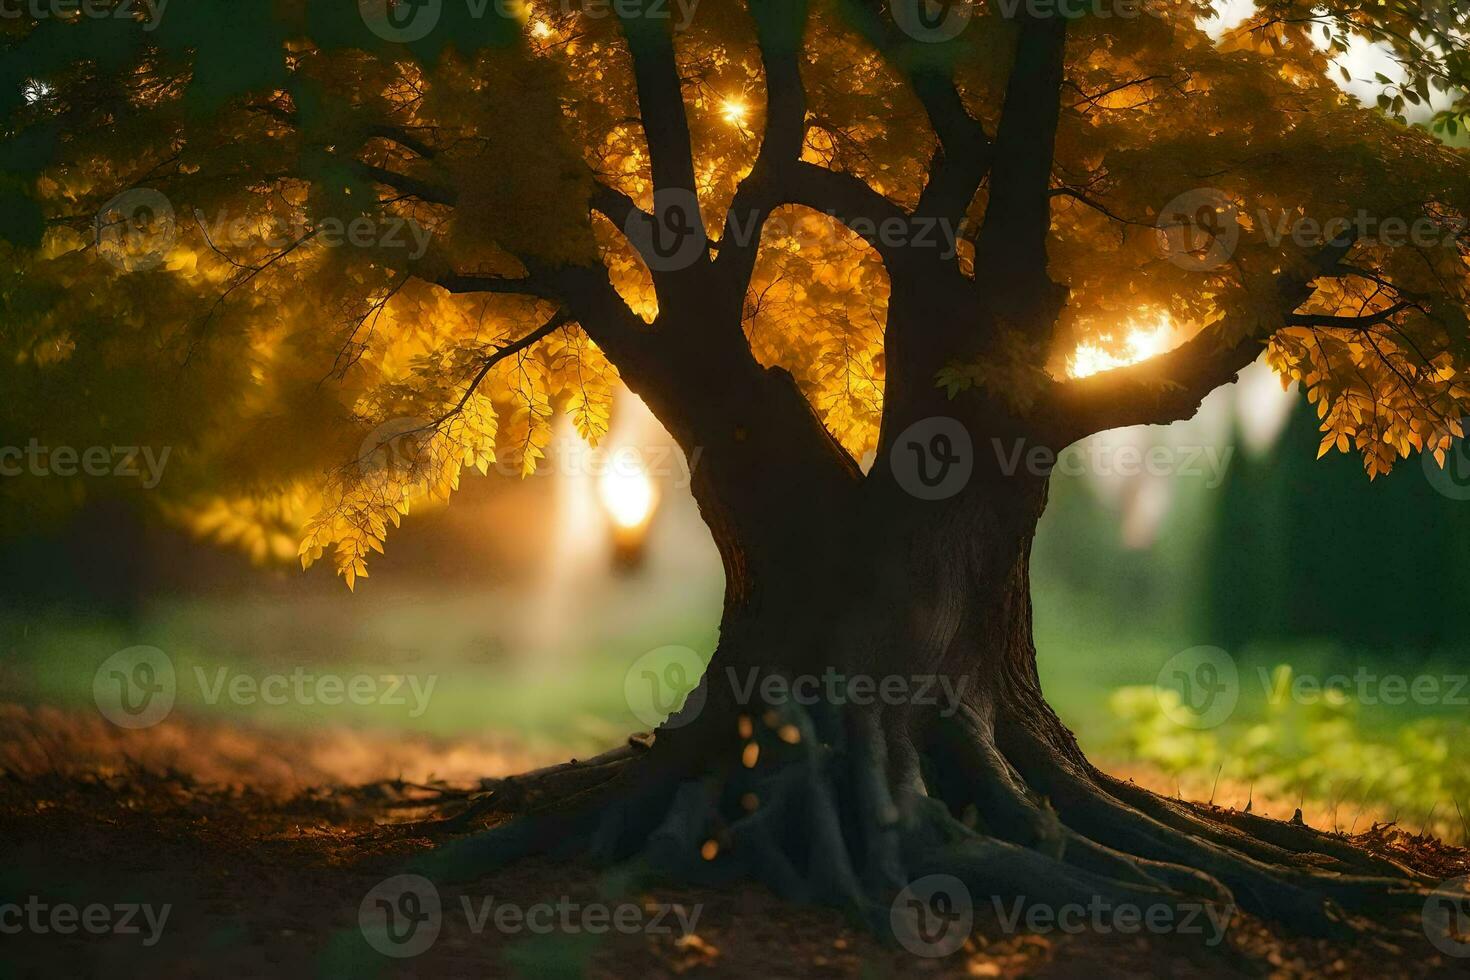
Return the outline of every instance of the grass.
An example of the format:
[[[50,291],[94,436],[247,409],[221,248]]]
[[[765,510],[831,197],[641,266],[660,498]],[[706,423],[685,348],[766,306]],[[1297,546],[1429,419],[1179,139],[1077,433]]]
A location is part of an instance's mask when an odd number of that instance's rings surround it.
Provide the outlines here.
[[[1458,747],[1470,744],[1470,727],[1465,716],[1394,707],[1375,710],[1336,688],[1309,699],[1275,696],[1289,687],[1297,674],[1289,664],[1279,664],[1269,672],[1272,694],[1244,699],[1226,723],[1196,730],[1177,721],[1182,707],[1177,691],[1149,686],[1119,687],[1107,699],[1114,722],[1105,755],[1151,764],[1169,776],[1198,788],[1212,776],[1212,796],[1222,779],[1232,796],[1247,786],[1247,799],[1286,801],[1317,810],[1320,824],[1347,829],[1366,829],[1367,820],[1391,821],[1410,831],[1427,831],[1452,843],[1470,840],[1465,808],[1470,799],[1470,769]],[[1242,805],[1239,799],[1220,798],[1220,802]]]
[[[511,611],[494,609],[483,595],[412,596],[354,607],[361,613],[344,619],[341,605],[282,607],[280,602],[193,600],[161,604],[130,626],[95,621],[85,614],[57,612],[38,618],[0,615],[0,648],[8,652],[0,669],[8,700],[92,711],[92,680],[99,664],[118,649],[142,643],[166,650],[178,673],[176,712],[198,721],[301,731],[337,726],[448,739],[507,733],[531,746],[564,746],[576,752],[643,727],[624,697],[625,678],[636,659],[652,648],[679,643],[706,657],[713,648],[716,595],[657,607],[653,615],[630,615],[595,638],[595,654],[574,646],[515,656],[483,624]],[[1353,672],[1362,659],[1325,647],[1246,650],[1240,657],[1239,703],[1226,721],[1209,729],[1180,724],[1176,694],[1153,687],[1161,666],[1186,645],[1166,629],[1113,634],[1095,624],[1116,621],[1116,611],[1088,609],[1086,598],[1038,590],[1038,641],[1043,688],[1088,751],[1107,766],[1148,766],[1191,793],[1241,805],[1246,798],[1314,802],[1321,814],[1367,810],[1459,841],[1468,835],[1461,814],[1470,802],[1470,769],[1455,751],[1470,735],[1464,708],[1448,703],[1365,704],[1354,696],[1282,697],[1298,678]],[[296,671],[377,678],[412,676],[433,694],[420,714],[410,685],[400,687],[406,704],[249,704],[210,694],[222,678],[291,675]],[[1414,676],[1457,677],[1465,672],[1448,660],[1414,666]],[[1380,675],[1393,665],[1371,666]]]
[[[391,631],[302,608],[294,625],[272,621],[251,603],[191,602],[161,606],[132,626],[93,621],[84,615],[55,612],[39,618],[0,615],[0,649],[7,651],[0,672],[9,700],[94,711],[92,680],[100,664],[117,651],[136,645],[157,646],[172,660],[178,682],[174,711],[204,721],[230,721],[287,730],[339,725],[450,738],[484,732],[513,733],[527,741],[581,746],[589,740],[606,741],[641,727],[623,694],[627,670],[645,651],[675,642],[707,655],[715,640],[707,618],[686,614],[643,631],[604,638],[595,656],[572,650],[550,650],[532,658],[508,655],[466,623],[475,622],[462,598],[418,598],[396,617]],[[328,673],[348,680],[361,674],[374,679],[381,693],[396,683],[398,704],[304,703],[293,696],[284,704],[266,704],[261,697],[231,698],[228,686],[240,675],[260,684],[266,677],[283,676],[292,684],[298,671],[308,679]],[[415,685],[429,696],[427,710],[416,711]],[[393,634],[413,637],[412,645],[393,641]]]

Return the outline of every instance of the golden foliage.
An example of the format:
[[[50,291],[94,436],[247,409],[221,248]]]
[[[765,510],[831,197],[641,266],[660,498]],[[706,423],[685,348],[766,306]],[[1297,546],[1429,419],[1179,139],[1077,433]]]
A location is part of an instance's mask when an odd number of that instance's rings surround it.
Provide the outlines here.
[[[597,180],[649,207],[652,181],[627,51],[613,19],[535,7],[515,43],[450,45],[413,58],[407,49],[361,50],[312,39],[306,4],[283,4],[282,66],[230,91],[226,72],[168,46],[113,63],[72,60],[47,75],[48,94],[21,112],[37,123],[67,117],[66,133],[32,188],[48,223],[39,251],[1,246],[8,354],[0,380],[22,396],[85,391],[66,420],[76,440],[118,431],[189,450],[168,501],[194,529],[265,559],[282,554],[281,535],[298,532],[304,565],[327,555],[351,587],[403,515],[454,493],[465,467],[533,473],[563,412],[589,442],[606,434],[617,372],[575,322],[486,369],[486,363],[556,312],[526,295],[454,295],[429,283],[450,272],[506,277],[599,258],[633,310],[652,323],[658,311],[648,270],[616,227],[587,208]],[[1361,238],[1349,273],[1321,284],[1308,314],[1383,318],[1365,326],[1284,327],[1273,285],[1282,270],[1308,268],[1315,246],[1290,232],[1356,214],[1463,230],[1470,213],[1470,165],[1464,152],[1356,104],[1329,80],[1330,59],[1362,13],[1258,16],[1217,43],[1196,25],[1208,4],[1182,1],[1140,18],[1083,18],[1073,22],[1054,175],[1051,275],[1070,291],[1050,349],[1039,354],[1018,335],[985,364],[953,363],[935,380],[953,392],[984,387],[1024,414],[1088,344],[1101,365],[1126,355],[1127,324],[1170,322],[1180,333],[1274,334],[1267,357],[1284,382],[1300,381],[1323,421],[1323,450],[1358,451],[1372,477],[1415,450],[1442,456],[1470,408],[1466,377],[1469,262],[1463,233],[1411,248]],[[745,332],[758,359],[789,370],[833,435],[857,458],[873,449],[882,414],[888,279],[878,255],[833,218],[793,208],[777,211],[766,230],[745,307]],[[809,106],[805,159],[857,177],[905,208],[918,201],[936,139],[909,87],[832,3],[817,2],[802,59]],[[676,41],[705,228],[717,229],[759,149],[765,98],[760,55],[743,4],[709,4]],[[1157,224],[1168,202],[1203,187],[1227,200],[1240,234],[1227,260],[1204,270],[1162,251]],[[993,133],[1015,37],[1009,24],[981,15],[958,43],[924,55],[952,59],[965,101]],[[121,187],[158,187],[176,212],[171,236],[95,244],[91,220]],[[970,236],[988,204],[983,188],[963,227],[941,229],[965,269],[974,264]],[[220,97],[205,117],[192,106],[203,86]],[[63,422],[17,413],[30,432]],[[1396,113],[1420,81],[1385,106]]]

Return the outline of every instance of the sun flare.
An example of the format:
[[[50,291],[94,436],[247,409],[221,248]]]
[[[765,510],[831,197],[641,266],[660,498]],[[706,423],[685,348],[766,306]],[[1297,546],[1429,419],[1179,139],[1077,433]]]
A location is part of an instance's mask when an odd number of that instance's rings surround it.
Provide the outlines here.
[[[1149,359],[1170,349],[1173,332],[1173,324],[1166,319],[1153,326],[1132,326],[1123,338],[1120,349],[1113,333],[1103,334],[1094,340],[1080,343],[1068,362],[1068,374],[1075,378],[1082,378]]]
[[[721,116],[728,123],[734,126],[743,127],[746,122],[749,112],[749,104],[742,98],[726,98],[721,105]]]

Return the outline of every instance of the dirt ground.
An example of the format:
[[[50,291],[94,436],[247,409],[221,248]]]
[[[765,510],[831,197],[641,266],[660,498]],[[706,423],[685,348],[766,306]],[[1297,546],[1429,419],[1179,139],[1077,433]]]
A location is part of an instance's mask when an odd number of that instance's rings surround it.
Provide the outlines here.
[[[1180,936],[1008,931],[991,903],[976,902],[976,930],[960,951],[930,959],[881,942],[838,912],[786,904],[756,885],[709,889],[626,880],[617,873],[575,862],[529,861],[463,887],[439,887],[442,927],[426,949],[410,957],[385,957],[371,946],[359,918],[375,887],[432,844],[401,825],[416,813],[399,805],[412,790],[383,778],[465,780],[560,760],[495,739],[448,745],[340,733],[306,736],[169,723],[143,733],[119,733],[83,716],[6,705],[0,708],[0,840],[5,843],[0,902],[23,906],[21,913],[0,914],[0,976],[227,977],[359,976],[664,978],[669,977],[1138,977],[1470,976],[1470,958],[1440,957],[1429,943],[1335,945],[1281,934],[1246,916],[1237,916],[1217,946]],[[1381,828],[1359,839],[1444,880],[1470,874],[1470,852]],[[567,918],[597,907],[628,916],[626,929],[547,929],[482,917],[505,905]],[[90,929],[49,915],[59,906],[100,906]],[[40,909],[30,928],[10,929],[29,903]]]

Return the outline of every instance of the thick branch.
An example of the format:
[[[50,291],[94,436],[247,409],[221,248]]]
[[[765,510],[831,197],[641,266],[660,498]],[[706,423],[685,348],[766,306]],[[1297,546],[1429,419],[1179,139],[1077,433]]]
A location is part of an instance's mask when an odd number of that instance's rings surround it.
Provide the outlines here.
[[[437,151],[427,143],[403,127],[389,124],[375,124],[367,128],[367,136],[384,139],[395,143],[426,159],[434,159]]]
[[[594,185],[593,191],[589,202],[592,209],[606,217],[620,229],[625,228],[629,220],[636,214],[650,220],[646,213],[641,210],[630,195],[598,180]]]
[[[370,164],[353,161],[351,165],[360,172],[375,181],[407,195],[413,196],[430,203],[452,206],[456,203],[457,195],[450,189],[416,178]]]
[[[807,0],[750,0],[749,7],[755,22],[766,84],[766,124],[757,166],[798,159],[801,153],[806,129],[806,94],[800,71],[800,60],[808,13]]]
[[[992,143],[982,124],[964,107],[951,66],[916,59],[914,43],[892,23],[880,0],[849,0],[848,6],[861,33],[883,55],[888,64],[906,80],[924,110],[939,143],[931,160],[928,179],[917,210],[917,214],[944,218],[957,224],[961,221],[991,165]]]
[[[622,379],[643,397],[660,421],[686,446],[698,445],[692,439],[691,409],[699,402],[683,389],[688,386],[684,377],[695,363],[687,359],[698,352],[685,353],[671,346],[676,336],[662,336],[635,313],[612,285],[606,269],[600,266],[566,266],[553,269],[529,265],[529,274],[518,278],[493,275],[448,273],[434,282],[453,293],[483,293],[534,296],[557,302],[559,323],[540,328],[548,332],[574,320],[617,368]]]
[[[1021,24],[1015,62],[1011,73],[995,143],[988,204],[979,243],[977,266],[994,280],[1030,292],[1046,280],[1046,243],[1050,226],[1050,186],[1065,60],[1066,20],[1058,16],[1028,17]]]
[[[553,284],[535,276],[511,277],[483,274],[470,274],[448,273],[433,280],[435,284],[454,294],[486,293],[530,296],[555,300],[559,295]]]
[[[623,380],[635,391],[687,451],[705,448],[709,429],[734,431],[750,398],[721,397],[718,386],[755,362],[735,316],[736,330],[719,334],[722,344],[740,344],[731,350],[694,330],[673,326],[665,330],[648,324],[631,309],[613,285],[605,268],[599,265],[546,267],[527,261],[527,274],[519,277],[488,274],[444,273],[431,281],[450,292],[533,296],[557,302],[562,323],[574,321],[614,364]]]
[[[799,161],[805,140],[807,101],[799,63],[808,12],[806,0],[784,3],[779,0],[750,0],[749,8],[755,20],[766,85],[766,121],[761,147],[751,173],[743,179],[729,210],[721,240],[717,265],[723,278],[742,295],[746,292],[759,249],[761,229],[772,211],[783,203],[779,177]]]
[[[645,226],[656,243],[662,243],[666,232],[674,235],[676,251],[692,241],[708,241],[700,211],[691,137],[674,44],[672,22],[663,13],[662,0],[628,0],[615,6],[632,60],[641,121],[649,153],[653,186],[653,216]],[[694,306],[701,292],[698,283],[710,262],[707,249],[699,249],[671,268],[648,262],[661,312]]]
[[[966,110],[952,75],[934,71],[913,74],[912,84],[939,139],[939,144],[930,162],[927,182],[921,196],[917,211],[920,215],[933,215],[958,223],[964,219],[981,182],[992,166],[992,144],[982,125]]]
[[[899,206],[874,190],[860,178],[801,161],[783,174],[782,203],[801,205],[827,214],[841,221],[864,239],[885,258],[892,258],[896,246],[892,243],[909,240],[907,234],[893,235],[893,230],[899,226],[908,227],[910,216]]]
[[[632,197],[624,192],[600,181],[596,181],[589,202],[592,211],[601,214],[624,232],[625,238],[628,238],[627,231],[634,220],[651,223],[655,218],[639,207]],[[627,240],[638,251],[643,252],[646,247],[645,239],[635,235]],[[653,256],[644,252],[643,257],[652,270],[656,265]],[[706,249],[719,248],[718,243],[706,239]]]
[[[887,260],[897,260],[901,243],[909,241],[910,214],[857,177],[800,160],[773,172],[753,173],[743,181],[726,223],[725,236],[717,245],[720,254],[719,266],[729,282],[738,282],[742,296],[753,267],[765,221],[774,210],[785,205],[799,205],[835,218],[861,237]]]
[[[655,192],[676,189],[693,194],[697,189],[691,139],[669,19],[650,15],[651,0],[642,0],[637,9],[629,11],[624,3],[617,8],[632,59],[641,121],[649,151]]]
[[[1228,322],[1206,330],[1174,350],[1136,364],[1057,384],[1038,422],[1049,444],[1059,450],[1083,437],[1105,430],[1139,424],[1164,424],[1192,417],[1207,394],[1230,382],[1259,356],[1265,343],[1276,330],[1293,322],[1295,311],[1313,295],[1315,278],[1338,273],[1338,264],[1352,248],[1351,241],[1326,245],[1315,258],[1313,274],[1305,279],[1285,273],[1276,282],[1281,300],[1281,321],[1272,327],[1235,333]]]

